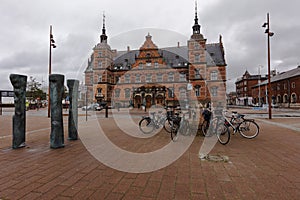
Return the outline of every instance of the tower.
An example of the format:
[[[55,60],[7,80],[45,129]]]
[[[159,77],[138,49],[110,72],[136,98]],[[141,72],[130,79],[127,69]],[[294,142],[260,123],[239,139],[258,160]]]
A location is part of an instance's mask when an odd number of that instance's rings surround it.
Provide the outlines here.
[[[192,34],[190,40],[188,40],[188,60],[190,64],[189,67],[189,80],[193,81],[193,86],[195,90],[197,90],[199,95],[199,99],[204,101],[207,97],[205,83],[207,71],[206,52],[206,40],[202,34],[201,33],[201,26],[199,25],[197,11],[197,1],[195,4],[195,13],[194,24],[192,27]]]

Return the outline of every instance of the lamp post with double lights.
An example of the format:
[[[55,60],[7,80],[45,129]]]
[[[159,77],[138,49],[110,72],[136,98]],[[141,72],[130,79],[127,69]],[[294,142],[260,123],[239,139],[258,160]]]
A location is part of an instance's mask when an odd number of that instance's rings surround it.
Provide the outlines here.
[[[271,90],[271,86],[270,75],[271,77],[270,70],[270,36],[271,38],[274,34],[274,33],[270,31],[270,26],[269,13],[267,13],[267,22],[266,22],[261,26],[265,28],[266,28],[265,32],[267,35],[267,40],[268,62],[268,84],[267,91],[268,101],[269,115],[269,119],[272,119],[271,102],[272,103],[271,99],[272,97]]]
[[[49,49],[49,75],[49,77],[51,73],[51,69],[52,55],[52,48],[56,48],[55,41],[53,38],[52,31],[52,25],[50,25],[50,34]],[[48,91],[48,119],[50,116],[50,101],[51,103],[50,94],[50,84],[49,82]]]

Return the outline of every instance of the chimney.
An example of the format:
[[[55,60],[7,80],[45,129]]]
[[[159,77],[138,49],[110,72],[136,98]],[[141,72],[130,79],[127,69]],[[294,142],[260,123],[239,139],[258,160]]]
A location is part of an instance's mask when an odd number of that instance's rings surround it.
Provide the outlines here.
[[[177,45],[178,49],[180,46],[180,42],[178,42]]]
[[[127,46],[127,52],[131,51],[130,50],[130,46]]]

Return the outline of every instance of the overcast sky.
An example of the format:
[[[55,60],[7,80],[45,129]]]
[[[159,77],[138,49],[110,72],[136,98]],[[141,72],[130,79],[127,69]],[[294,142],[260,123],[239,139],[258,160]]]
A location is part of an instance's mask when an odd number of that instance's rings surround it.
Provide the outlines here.
[[[53,24],[53,33],[57,48],[52,51],[52,73],[63,73],[66,79],[74,78],[82,80],[84,70],[93,48],[99,41],[102,25],[102,14],[105,10],[108,42],[113,49],[124,50],[129,46],[133,49],[139,48],[143,43],[148,32],[152,35],[152,39],[159,47],[176,46],[179,40],[181,45],[185,45],[191,34],[194,17],[195,0],[76,0],[1,0],[0,11],[0,25],[1,29],[0,40],[0,90],[12,88],[8,74],[17,73],[35,77],[40,82],[46,85],[48,81],[49,37],[49,26]],[[267,61],[266,54],[267,50],[266,35],[262,26],[266,19],[266,13],[270,12],[271,30],[275,34],[271,39],[271,68],[281,72],[294,68],[300,64],[300,41],[299,37],[300,29],[299,21],[300,17],[300,2],[295,0],[218,0],[202,1],[198,0],[198,15],[202,33],[209,43],[218,42],[220,33],[222,35],[227,65],[227,75],[229,86],[229,91],[233,90],[235,80],[243,74],[246,69],[253,74],[257,74],[260,64],[262,74],[267,73]]]

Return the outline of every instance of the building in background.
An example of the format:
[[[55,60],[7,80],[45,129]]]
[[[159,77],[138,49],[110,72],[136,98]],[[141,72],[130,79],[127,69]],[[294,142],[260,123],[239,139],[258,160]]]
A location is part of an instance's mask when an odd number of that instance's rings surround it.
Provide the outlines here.
[[[144,42],[139,49],[123,51],[112,50],[108,43],[104,17],[102,32],[100,36],[100,42],[94,47],[85,72],[85,85],[87,89],[87,99],[89,103],[96,102],[100,103],[105,102],[112,106],[125,107],[129,106],[138,107],[144,106],[149,107],[155,105],[172,105],[191,106],[200,102],[203,104],[213,101],[226,103],[226,61],[225,61],[223,44],[221,35],[218,43],[207,44],[205,39],[200,30],[201,27],[198,22],[197,11],[197,7],[196,9],[192,35],[187,42],[187,46],[182,46],[178,45],[173,47],[163,48],[158,47],[153,40],[150,34],[145,33],[146,37]]]
[[[290,107],[299,108],[300,106],[300,66],[297,67],[291,70],[279,73],[277,73],[273,71],[271,79],[271,88],[272,102],[272,106],[277,107]],[[261,94],[261,101],[263,104],[267,104],[267,87],[268,81],[266,80],[261,83],[254,86],[252,88],[253,99],[254,103],[257,103],[259,99],[259,94]]]
[[[259,102],[258,97],[259,99],[259,95],[261,99],[266,95],[262,93],[261,92],[261,96],[257,92],[257,99],[253,99],[253,94],[252,87],[266,80],[267,80],[267,76],[256,75],[252,75],[246,70],[242,77],[238,78],[236,82],[235,81],[236,89],[236,105],[247,106],[255,104]]]

